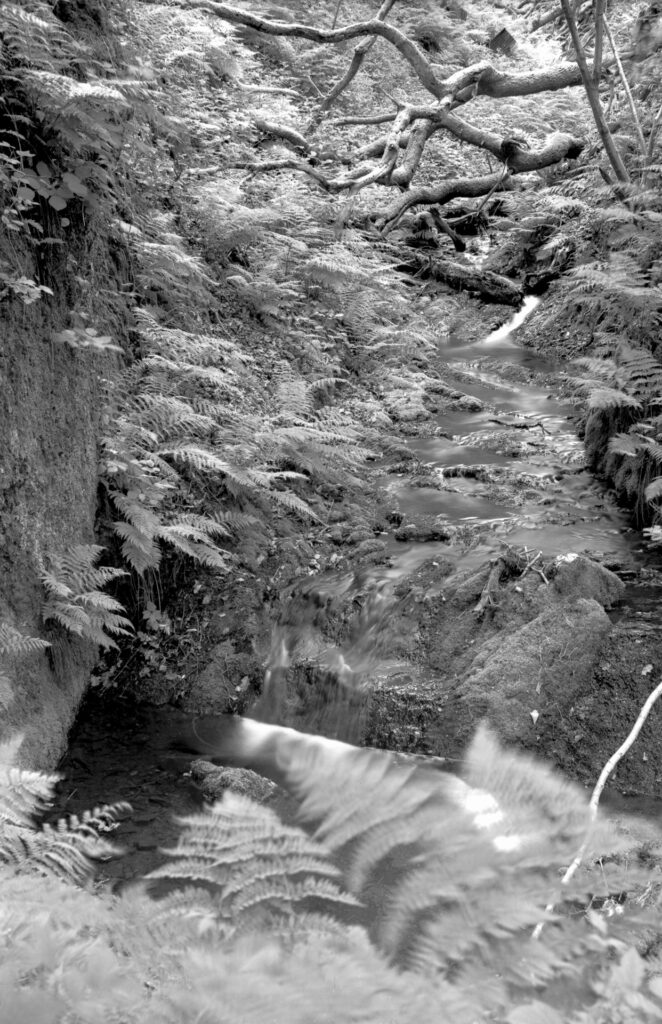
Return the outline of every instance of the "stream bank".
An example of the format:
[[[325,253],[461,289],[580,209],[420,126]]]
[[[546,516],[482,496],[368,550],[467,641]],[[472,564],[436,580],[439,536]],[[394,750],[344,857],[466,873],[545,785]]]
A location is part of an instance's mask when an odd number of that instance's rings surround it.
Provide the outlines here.
[[[480,341],[458,337],[439,350],[435,390],[428,394],[425,416],[404,422],[397,462],[387,457],[373,470],[383,489],[376,508],[339,508],[302,581],[285,558],[265,561],[259,581],[247,573],[228,594],[200,582],[186,588],[191,646],[143,663],[129,693],[172,706],[154,707],[93,697],[83,711],[67,758],[55,817],[102,801],[129,800],[138,810],[118,829],[118,840],[131,854],[106,868],[119,881],[142,874],[161,859],[158,850],[174,840],[173,815],[189,813],[212,791],[204,769],[166,754],[166,741],[191,715],[224,712],[255,713],[256,698],[261,717],[354,742],[445,759],[452,768],[481,718],[487,718],[503,740],[533,751],[588,787],[628,732],[662,665],[662,628],[657,615],[662,576],[651,564],[627,518],[585,468],[575,430],[575,405],[563,394],[562,377],[552,363],[519,346],[514,325]],[[655,800],[662,784],[662,719],[654,709],[634,749],[620,765],[613,784],[619,792]],[[207,629],[217,638],[205,651],[199,643]],[[265,666],[271,670],[271,691],[263,689]]]

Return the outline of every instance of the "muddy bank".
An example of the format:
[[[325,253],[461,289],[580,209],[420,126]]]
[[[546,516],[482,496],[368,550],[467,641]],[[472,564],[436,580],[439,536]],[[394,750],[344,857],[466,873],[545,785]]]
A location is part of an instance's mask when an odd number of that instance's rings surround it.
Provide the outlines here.
[[[599,563],[585,557],[546,559],[514,555],[460,570],[449,560],[429,559],[391,586],[388,597],[368,576],[333,577],[317,592],[313,583],[296,601],[297,614],[275,628],[283,665],[272,664],[270,685],[244,699],[247,713],[357,743],[441,759],[436,763],[448,771],[458,768],[477,723],[486,718],[505,741],[535,753],[587,787],[592,787],[604,763],[627,735],[662,666],[662,628],[657,613],[662,575],[648,571],[625,581]],[[293,802],[266,780],[240,771],[218,769],[167,749],[173,737],[189,727],[194,713],[170,706],[158,707],[91,695],[84,707],[67,756],[59,768],[64,775],[50,820],[105,802],[127,801],[133,806],[111,837],[123,855],[100,866],[99,875],[119,887],[160,865],[180,830],[178,819],[219,798],[226,788],[236,788],[275,807],[287,819],[294,814]],[[659,815],[662,754],[662,710],[654,709],[638,740],[613,776],[606,802],[636,844],[660,841],[658,832],[641,817]]]
[[[536,752],[572,777],[592,785],[607,759],[626,737],[654,683],[662,661],[662,623],[642,618],[631,601],[632,583],[626,588],[616,575],[590,559],[563,557],[529,567],[522,560],[512,568],[493,565],[444,575],[442,566],[424,566],[405,584],[410,613],[415,618],[419,641],[415,667],[408,678],[393,678],[379,688],[373,698],[367,742],[459,758],[479,719],[487,718],[504,740]],[[625,791],[656,794],[662,781],[661,710],[653,711],[635,748],[618,767],[618,786]],[[662,578],[657,578],[656,589],[662,595]]]

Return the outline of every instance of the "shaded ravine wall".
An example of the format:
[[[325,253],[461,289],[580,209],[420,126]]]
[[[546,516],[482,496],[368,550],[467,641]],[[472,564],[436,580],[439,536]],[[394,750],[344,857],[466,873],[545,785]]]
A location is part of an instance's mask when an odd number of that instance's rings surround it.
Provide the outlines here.
[[[91,256],[89,233],[51,266],[48,281],[55,294],[28,306],[12,296],[0,300],[0,604],[0,621],[30,636],[52,641],[52,648],[31,654],[0,654],[0,744],[19,732],[25,735],[18,759],[22,765],[41,769],[52,768],[64,750],[68,733],[96,658],[96,648],[61,631],[49,632],[42,620],[44,593],[40,577],[49,555],[60,554],[73,545],[93,543],[98,480],[98,448],[105,380],[115,375],[118,356],[72,348],[54,339],[57,332],[71,325],[71,310],[90,308],[95,293],[82,288],[74,273]],[[100,246],[97,234],[95,276],[106,273],[106,288],[121,276],[107,245]],[[104,301],[105,319],[113,305]]]

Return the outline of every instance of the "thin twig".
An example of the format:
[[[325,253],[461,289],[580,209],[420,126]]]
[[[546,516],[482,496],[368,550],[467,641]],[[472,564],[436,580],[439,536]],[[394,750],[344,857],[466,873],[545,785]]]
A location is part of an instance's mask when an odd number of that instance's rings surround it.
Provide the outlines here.
[[[604,15],[606,0],[594,0],[595,39],[594,52],[593,79],[596,85],[599,86],[602,71],[603,51],[603,33],[606,26]]]
[[[647,163],[652,162],[656,138],[662,118],[662,104],[658,110],[654,119],[650,131],[647,152]]]
[[[609,41],[616,63],[619,75],[621,79],[627,99],[632,115],[636,131],[638,136],[642,157],[646,158],[647,152],[647,146],[644,137],[638,112],[625,73],[620,57],[617,51],[613,36],[605,17],[603,17],[604,29]]]
[[[566,886],[581,864],[587,851],[591,838],[598,811],[599,801],[607,781],[616,766],[633,744],[642,728],[655,702],[662,693],[662,680],[648,697],[641,709],[635,724],[626,739],[609,759],[603,768],[594,788],[589,804],[589,821],[584,840],[574,859],[564,874],[561,884]],[[538,939],[544,926],[544,922],[539,922],[533,932],[533,938]],[[545,913],[549,915],[553,910],[556,903],[550,902],[545,909]]]
[[[342,4],[343,0],[338,0],[334,13],[332,24],[332,29],[336,28],[337,21]]]

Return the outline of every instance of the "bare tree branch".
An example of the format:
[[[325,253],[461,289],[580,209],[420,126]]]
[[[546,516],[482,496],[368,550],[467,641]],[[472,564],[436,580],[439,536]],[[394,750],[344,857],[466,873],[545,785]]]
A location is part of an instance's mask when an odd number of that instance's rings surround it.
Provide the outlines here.
[[[267,19],[214,0],[180,0],[179,6],[204,10],[232,24],[240,24],[268,34],[303,38],[317,42],[338,43],[362,36],[380,36],[392,44],[409,64],[425,88],[439,100],[450,97],[454,103],[464,103],[478,95],[500,97],[535,94],[540,92],[553,91],[582,84],[582,74],[577,64],[568,63],[540,72],[528,72],[520,74],[511,74],[499,71],[488,62],[481,62],[459,71],[442,82],[437,78],[431,65],[413,41],[395,27],[377,19],[352,24],[336,30],[318,28],[297,23],[272,22]]]
[[[412,190],[394,201],[378,219],[375,225],[385,234],[394,229],[404,214],[414,206],[424,205],[429,206],[437,204],[442,205],[460,197],[470,198],[482,196],[494,190],[503,191],[514,189],[510,175],[501,171],[487,176],[449,179],[434,187],[427,186]]]
[[[417,137],[417,146],[423,133],[428,138],[438,130],[446,130],[459,140],[487,151],[502,161],[508,161],[509,168],[517,174],[537,170],[567,158],[577,159],[585,145],[583,141],[566,133],[554,133],[547,138],[540,149],[528,150],[524,148],[508,149],[506,145],[508,140],[493,132],[477,128],[454,114],[439,107],[432,108],[412,107],[412,119],[423,119],[430,122],[430,129],[420,129],[422,135]],[[382,137],[359,150],[357,154],[363,159],[379,156],[386,145],[386,138]],[[401,182],[398,169],[391,177],[392,184],[405,185],[412,179],[404,174]],[[411,145],[411,135],[404,133],[400,136],[400,147]]]
[[[582,77],[578,64],[564,63],[541,72],[507,73],[499,71],[490,65],[477,65],[481,70],[474,82],[455,92],[454,97],[455,104],[465,103],[479,94],[496,98],[538,94],[542,92],[555,91],[582,84]],[[442,84],[448,85],[449,80]],[[465,69],[466,73],[472,69]]]
[[[606,0],[594,0],[594,13],[595,35],[593,70],[593,80],[597,86],[600,80],[602,68],[603,54],[603,43],[605,23],[604,24]]]
[[[636,721],[627,737],[621,745],[611,756],[603,768],[593,790],[589,804],[589,818],[585,838],[575,857],[563,876],[561,884],[567,885],[581,864],[586,854],[597,817],[600,798],[609,777],[617,765],[633,744],[640,732],[654,704],[662,694],[662,682],[660,682],[650,694],[641,708]],[[539,922],[533,932],[533,938],[538,940],[543,928],[543,922]],[[550,914],[554,908],[554,902],[550,902],[546,908],[546,914]]]
[[[311,145],[305,137],[295,130],[285,126],[281,126],[263,119],[256,119],[255,126],[263,133],[283,139],[295,148],[302,150],[303,153],[308,154],[311,150]]]
[[[333,104],[338,97],[346,90],[358,73],[364,61],[367,54],[373,46],[377,37],[373,36],[355,48],[350,65],[345,73],[323,100],[311,126],[314,127],[318,125],[323,115]],[[384,21],[397,0],[385,0],[377,13],[376,20]],[[334,17],[333,28],[336,22]]]
[[[519,147],[508,149],[506,145],[508,141],[495,133],[475,127],[452,113],[440,111],[434,119],[439,128],[444,128],[457,138],[473,146],[486,150],[499,159],[507,161],[509,169],[516,173],[538,170],[569,157],[576,159],[584,148],[584,142],[566,133],[555,133],[549,136],[541,148],[532,150]]]
[[[443,87],[436,77],[430,65],[414,42],[396,28],[382,21],[377,20],[355,23],[339,29],[324,29],[296,23],[272,22],[267,19],[228,5],[210,0],[182,0],[181,6],[188,8],[205,10],[227,22],[234,24],[240,24],[268,34],[298,37],[317,42],[337,43],[368,35],[381,36],[394,46],[411,67],[425,88],[437,98],[442,98],[445,93]]]
[[[346,190],[347,186],[344,182],[339,186],[333,182],[320,172],[310,163],[293,157],[270,161],[256,162],[245,162],[228,165],[232,167],[248,171],[254,174],[264,172],[283,170],[287,169],[301,172],[314,179],[325,192],[336,193]]]
[[[390,176],[390,183],[401,188],[407,188],[410,184],[422,158],[424,150],[428,140],[438,129],[433,120],[427,120],[417,125],[410,133],[406,133],[406,151],[403,159],[398,167],[394,169]],[[401,135],[400,142],[404,141]]]

